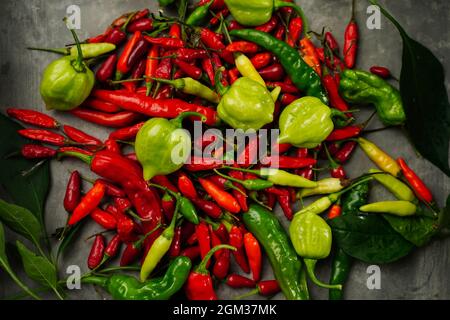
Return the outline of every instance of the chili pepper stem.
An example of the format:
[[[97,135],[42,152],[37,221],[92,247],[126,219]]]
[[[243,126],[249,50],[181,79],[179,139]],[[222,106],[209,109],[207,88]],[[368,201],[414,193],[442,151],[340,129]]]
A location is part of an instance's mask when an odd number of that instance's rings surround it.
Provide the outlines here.
[[[308,275],[312,281],[312,282],[321,287],[329,289],[333,289],[342,290],[342,285],[338,284],[339,285],[334,285],[326,284],[317,279],[314,272],[315,266],[317,262],[317,260],[313,259],[304,259],[304,261]]]
[[[73,66],[76,71],[80,73],[84,73],[86,72],[86,68],[83,62],[84,59],[80,41],[77,34],[74,29],[70,28],[67,22],[69,20],[65,16],[64,21],[68,27],[76,43],[77,50],[78,52],[78,56],[76,61],[74,61]]]
[[[259,290],[260,289],[256,288],[254,289],[249,292],[233,298],[233,300],[241,300],[245,298],[259,294]]]
[[[208,273],[207,265],[210,260],[215,253],[220,250],[226,249],[234,251],[238,250],[234,247],[229,245],[219,245],[213,248],[207,253],[202,261],[195,270],[197,273],[204,274]]]
[[[68,50],[64,48],[65,49],[59,49],[43,48],[31,47],[27,47],[27,50],[35,51],[39,51],[53,53],[63,55],[68,55]]]

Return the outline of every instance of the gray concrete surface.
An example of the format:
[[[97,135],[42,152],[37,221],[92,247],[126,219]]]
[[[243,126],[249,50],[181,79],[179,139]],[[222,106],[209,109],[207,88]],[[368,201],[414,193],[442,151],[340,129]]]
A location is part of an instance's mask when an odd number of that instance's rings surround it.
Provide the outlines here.
[[[25,50],[26,46],[59,47],[72,40],[61,21],[69,5],[75,4],[80,6],[82,13],[82,30],[78,33],[82,39],[102,32],[111,20],[122,13],[147,7],[156,8],[156,1],[130,0],[25,0],[1,0],[0,5],[1,18],[0,23],[0,108],[2,112],[10,106],[45,110],[38,91],[41,72],[55,56]],[[381,290],[367,290],[367,264],[357,263],[354,267],[344,295],[348,299],[450,299],[450,293],[450,240],[435,242],[416,251],[406,258],[393,264],[381,266]],[[430,48],[443,63],[446,70],[450,70],[450,2],[445,0],[403,0],[399,1],[382,1],[412,36]],[[401,41],[397,32],[389,22],[382,17],[381,30],[368,30],[365,25],[368,2],[360,0],[358,4],[357,13],[361,28],[361,44],[358,67],[366,69],[375,64],[389,66],[395,75],[399,75],[401,64]],[[417,157],[401,130],[391,130],[369,137],[395,156],[403,156],[421,175],[432,190],[439,204],[443,204],[450,190],[450,180],[429,162]],[[342,44],[342,35],[350,13],[350,0],[301,0],[300,3],[311,20],[312,28],[318,32],[325,26],[330,27]],[[50,232],[65,224],[66,214],[62,206],[63,194],[70,170],[81,166],[70,161],[52,162],[52,185],[47,204],[46,215],[47,227]],[[76,264],[86,271],[86,257],[91,244],[84,239],[98,229],[90,224],[65,256],[60,266],[60,273],[64,278],[66,266]],[[79,121],[68,115],[58,113],[54,114],[61,122],[73,125],[104,139],[108,133],[105,129]],[[372,165],[361,152],[357,152],[348,166],[351,176],[357,176]],[[68,297],[72,299],[108,299],[107,295],[88,286],[79,291],[71,292]],[[0,271],[0,299],[18,292],[17,288],[4,273]],[[230,298],[240,293],[222,286],[219,290],[220,298]],[[327,291],[310,286],[314,298],[323,299],[327,298]],[[329,270],[325,263],[318,267],[319,278],[327,279]],[[379,199],[388,196],[381,188],[375,187],[372,193]],[[268,265],[264,270],[264,276],[269,279],[272,273]],[[370,110],[361,112],[361,119],[365,119]],[[371,125],[375,128],[380,125],[376,121]],[[9,233],[8,240],[15,239]],[[447,89],[450,84],[447,79]]]

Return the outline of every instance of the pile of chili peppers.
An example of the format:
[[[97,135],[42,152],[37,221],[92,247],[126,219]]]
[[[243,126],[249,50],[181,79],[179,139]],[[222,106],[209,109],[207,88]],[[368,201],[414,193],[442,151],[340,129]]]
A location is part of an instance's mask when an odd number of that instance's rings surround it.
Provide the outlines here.
[[[249,232],[242,220],[252,202],[272,211],[279,204],[287,220],[294,219],[294,204],[300,198],[323,194],[335,195],[359,180],[350,180],[344,168],[359,145],[378,167],[392,178],[401,176],[420,200],[432,205],[434,199],[428,189],[402,158],[395,161],[377,146],[361,137],[367,124],[354,125],[349,105],[340,95],[339,86],[342,70],[355,68],[358,49],[358,28],[354,13],[345,32],[345,42],[342,50],[331,31],[316,35],[316,42],[307,28],[306,18],[289,6],[277,9],[267,23],[247,30],[231,17],[225,1],[201,1],[186,19],[158,17],[145,10],[126,14],[114,21],[104,33],[86,40],[86,44],[110,43],[117,46],[116,50],[96,58],[96,86],[84,103],[70,112],[76,117],[97,125],[113,129],[106,142],[39,112],[19,109],[8,109],[9,116],[34,128],[20,130],[18,134],[35,142],[23,146],[22,155],[28,159],[59,159],[70,157],[82,160],[98,178],[82,177],[76,170],[71,173],[64,200],[64,207],[68,214],[67,230],[86,220],[92,220],[102,231],[95,235],[87,262],[89,269],[96,271],[120,257],[120,266],[141,265],[141,279],[144,283],[157,274],[170,262],[174,269],[179,268],[178,274],[166,275],[161,283],[186,283],[184,289],[188,299],[216,300],[215,286],[222,282],[233,288],[252,288],[251,294],[274,295],[282,290],[277,280],[262,279],[263,253],[262,241]],[[264,162],[251,166],[249,156],[258,146],[257,141],[250,141],[238,158],[247,160],[228,167],[207,159],[192,162],[169,174],[152,176],[151,181],[144,181],[142,167],[135,152],[129,151],[148,118],[174,119],[184,112],[193,112],[203,117],[205,125],[212,127],[220,125],[215,107],[222,95],[216,87],[233,85],[242,76],[251,77],[259,73],[259,82],[271,89],[279,88],[280,95],[276,96],[271,123],[262,125],[266,128],[275,128],[283,109],[309,92],[329,103],[330,107],[346,114],[347,121],[335,127],[326,139],[313,148],[297,147],[287,143],[277,145],[279,177],[266,173],[273,160],[267,155]],[[341,215],[339,197],[327,196],[324,204],[309,207],[303,210],[322,212],[330,208],[327,218],[332,219]],[[378,205],[385,212],[401,215],[408,205],[399,203]],[[287,45],[299,55],[305,65],[299,70],[297,56],[279,57]],[[320,81],[316,83],[298,85],[305,75],[292,72],[309,72]],[[204,136],[200,141],[193,141],[193,147],[202,150],[215,140]],[[121,297],[105,280],[93,278],[87,281],[108,287],[114,297]],[[384,78],[390,77],[389,69],[374,66],[370,71]],[[193,263],[202,260],[198,267],[186,272],[186,262],[176,258],[187,257]],[[114,279],[136,291],[138,284],[130,280]],[[236,64],[235,56],[248,56],[247,65]],[[318,181],[318,174],[327,170],[332,177]],[[247,40],[229,38],[233,31]],[[172,293],[166,292],[153,298],[168,298]],[[129,299],[139,299],[144,297],[130,294]],[[413,197],[402,200],[412,205]],[[255,29],[258,33],[259,40],[252,34]],[[239,269],[232,269],[232,259]],[[368,211],[376,211],[376,203]]]

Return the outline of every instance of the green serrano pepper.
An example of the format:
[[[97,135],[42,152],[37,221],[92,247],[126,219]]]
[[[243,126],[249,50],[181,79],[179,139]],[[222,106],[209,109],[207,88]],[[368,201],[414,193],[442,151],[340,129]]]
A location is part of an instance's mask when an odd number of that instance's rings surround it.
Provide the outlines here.
[[[320,77],[303,59],[297,50],[293,48],[284,42],[279,40],[265,32],[250,29],[230,30],[230,35],[249,41],[253,42],[273,53],[279,60],[297,88],[306,93],[307,96],[311,96],[319,98],[324,104],[328,105],[328,97],[322,85]]]
[[[249,211],[243,215],[243,220],[247,229],[255,236],[264,248],[274,271],[274,274],[284,294],[288,300],[305,300],[309,299],[309,295],[305,276],[302,272],[302,264],[293,247],[286,232],[281,225],[277,218],[271,212],[258,205],[254,204],[250,206]]]

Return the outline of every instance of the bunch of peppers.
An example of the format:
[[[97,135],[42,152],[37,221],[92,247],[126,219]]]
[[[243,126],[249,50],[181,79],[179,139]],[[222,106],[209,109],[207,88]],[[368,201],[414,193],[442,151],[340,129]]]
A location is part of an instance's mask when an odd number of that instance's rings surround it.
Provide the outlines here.
[[[249,294],[274,295],[281,291],[287,299],[310,299],[306,280],[309,276],[315,284],[330,289],[330,298],[340,298],[351,260],[344,252],[338,250],[334,258],[331,283],[326,285],[313,274],[316,263],[330,254],[332,237],[330,227],[320,215],[329,209],[328,218],[332,219],[348,212],[341,207],[341,197],[358,191],[371,180],[376,180],[393,193],[399,200],[371,204],[359,203],[361,212],[382,212],[402,216],[415,215],[418,200],[433,205],[431,192],[403,159],[394,160],[376,145],[361,137],[367,124],[357,125],[348,104],[373,104],[384,125],[400,125],[406,120],[399,91],[385,81],[377,68],[370,73],[354,69],[358,46],[358,27],[354,11],[346,31],[343,51],[330,31],[316,37],[321,45],[316,45],[302,9],[290,1],[213,1],[201,1],[189,15],[182,11],[179,18],[157,17],[144,10],[126,14],[115,20],[104,33],[81,43],[73,30],[76,46],[68,49],[41,49],[64,55],[45,70],[41,84],[41,94],[48,109],[66,111],[85,121],[113,129],[106,142],[68,125],[61,124],[51,116],[35,111],[10,108],[8,115],[35,128],[19,130],[19,134],[35,142],[22,146],[22,156],[28,159],[76,158],[88,165],[97,178],[83,177],[76,170],[70,175],[63,206],[68,213],[66,232],[89,218],[103,229],[114,233],[108,241],[102,232],[96,233],[87,262],[90,270],[99,270],[121,254],[120,267],[139,263],[140,279],[120,274],[84,277],[82,281],[102,286],[116,299],[140,300],[168,299],[184,288],[187,298],[194,300],[216,300],[215,279],[235,288],[253,288]],[[204,151],[215,139],[205,136],[194,142],[186,129],[188,121],[201,121],[210,128],[227,126],[238,129],[280,128],[280,137],[273,149],[254,166],[249,156],[258,148],[258,138],[251,141],[231,165],[223,151],[209,159],[191,157],[192,149]],[[358,178],[349,180],[344,168],[358,145],[378,167]],[[277,201],[291,224],[288,235],[272,212]],[[265,251],[277,280],[262,280],[262,257]],[[299,199],[319,195],[323,197],[294,214],[293,204]],[[232,257],[240,269],[247,277],[233,273],[231,266]],[[318,179],[318,172],[330,171],[331,178]],[[161,5],[170,5],[178,1],[160,1]],[[329,165],[317,168],[321,158]],[[178,162],[172,156],[177,150]],[[200,259],[199,267],[191,268]]]

